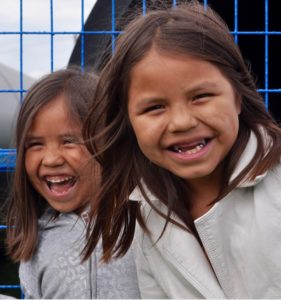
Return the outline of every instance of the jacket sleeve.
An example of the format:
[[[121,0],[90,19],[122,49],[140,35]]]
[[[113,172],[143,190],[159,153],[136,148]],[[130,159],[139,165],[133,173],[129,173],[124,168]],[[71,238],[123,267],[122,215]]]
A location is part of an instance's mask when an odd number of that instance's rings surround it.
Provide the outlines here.
[[[136,239],[134,240],[133,249],[134,254],[137,270],[137,272],[139,285],[141,296],[141,298],[146,299],[162,299],[167,298],[167,296],[159,284],[155,277],[154,277],[144,252],[140,241]]]
[[[40,292],[38,289],[38,278],[36,262],[33,260],[31,260],[27,262],[21,262],[20,265],[19,271],[20,283],[24,296],[25,299],[37,299],[41,298]]]

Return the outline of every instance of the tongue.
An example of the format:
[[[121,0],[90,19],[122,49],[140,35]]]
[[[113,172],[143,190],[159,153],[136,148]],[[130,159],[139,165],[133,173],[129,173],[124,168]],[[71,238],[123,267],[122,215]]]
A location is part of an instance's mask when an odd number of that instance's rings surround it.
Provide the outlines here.
[[[65,182],[63,183],[53,183],[50,188],[51,190],[52,191],[59,194],[66,193],[72,186],[71,182]]]
[[[180,151],[186,152],[186,151],[194,149],[197,145],[194,146],[184,147],[179,148],[182,150]]]
[[[194,144],[190,145],[187,146],[187,145],[179,147],[179,150],[180,148],[183,152],[187,152],[186,151],[195,149],[199,144],[198,142],[198,144]]]

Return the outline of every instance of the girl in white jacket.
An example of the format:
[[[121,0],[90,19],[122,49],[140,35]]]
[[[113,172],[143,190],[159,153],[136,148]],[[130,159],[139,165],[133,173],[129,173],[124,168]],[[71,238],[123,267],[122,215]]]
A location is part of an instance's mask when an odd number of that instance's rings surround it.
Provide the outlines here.
[[[96,245],[99,236],[103,236],[104,260],[124,254],[134,238],[136,218],[139,224],[135,238],[135,250],[139,281],[142,297],[149,298],[281,298],[281,130],[266,110],[249,71],[226,25],[214,11],[192,0],[192,3],[165,10],[156,10],[138,18],[128,26],[118,40],[116,50],[111,60],[102,72],[97,90],[97,100],[105,115],[99,124],[89,115],[84,128],[85,139],[93,138],[87,145],[103,166],[99,199],[92,206],[92,214],[96,219],[91,225],[92,235],[88,242],[88,256]],[[104,127],[97,132],[98,125]]]

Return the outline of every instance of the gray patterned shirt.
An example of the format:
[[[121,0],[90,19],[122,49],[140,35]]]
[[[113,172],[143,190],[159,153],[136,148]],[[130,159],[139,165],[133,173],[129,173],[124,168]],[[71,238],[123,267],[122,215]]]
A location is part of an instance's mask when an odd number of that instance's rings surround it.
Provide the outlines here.
[[[86,229],[83,219],[72,213],[61,213],[56,220],[50,220],[50,210],[39,220],[39,237],[38,248],[35,254],[31,260],[26,262],[21,262],[19,271],[20,281],[26,298],[50,298],[57,299],[70,298],[89,299],[93,298],[114,299],[136,299],[140,297],[134,260],[131,250],[123,257],[112,261],[108,264],[101,263],[100,260],[102,253],[101,242],[97,247],[88,260],[82,263],[80,254],[85,244],[84,238]]]

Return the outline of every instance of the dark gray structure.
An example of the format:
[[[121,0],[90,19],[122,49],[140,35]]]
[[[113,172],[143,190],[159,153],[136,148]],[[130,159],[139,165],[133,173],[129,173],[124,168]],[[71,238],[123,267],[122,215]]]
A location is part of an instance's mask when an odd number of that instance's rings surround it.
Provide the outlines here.
[[[268,95],[268,108],[279,122],[281,121],[281,91],[276,91],[281,89],[281,79],[279,72],[281,65],[280,55],[281,43],[281,30],[280,1],[256,0],[249,0],[245,1],[241,0],[208,0],[207,3],[219,13],[226,22],[234,35],[236,34],[238,44],[244,56],[251,66],[252,71],[256,76],[259,90],[269,90]],[[171,0],[145,0],[145,7],[142,0],[115,0],[115,13],[112,15],[112,0],[98,0],[95,6],[91,12],[85,24],[83,39],[84,48],[83,50],[85,67],[93,68],[99,71],[110,55],[112,50],[112,28],[116,31],[115,37],[118,31],[122,30],[125,24],[136,15],[137,11],[141,12],[144,6],[147,10],[151,6],[159,5],[161,3],[166,6],[172,5],[175,1]],[[81,65],[81,36],[80,36],[69,60],[69,64]],[[87,31],[105,31],[108,33],[98,34],[87,34]],[[176,3],[186,2],[182,0],[177,0]]]

